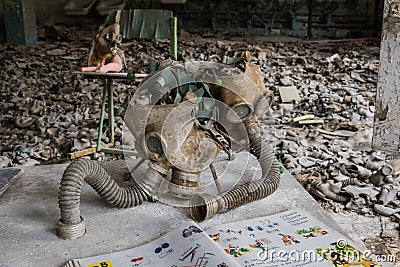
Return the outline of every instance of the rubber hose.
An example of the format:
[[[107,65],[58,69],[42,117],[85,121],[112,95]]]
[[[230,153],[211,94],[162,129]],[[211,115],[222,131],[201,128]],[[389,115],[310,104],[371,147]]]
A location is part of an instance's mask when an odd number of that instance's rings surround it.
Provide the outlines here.
[[[341,203],[346,203],[350,201],[350,197],[345,196],[340,194],[335,193],[326,188],[322,186],[321,186],[317,188],[321,193],[325,195],[325,197]]]
[[[80,215],[80,194],[83,181],[86,181],[107,203],[120,208],[125,208],[138,205],[150,198],[136,183],[130,187],[119,187],[116,183],[104,169],[94,161],[83,159],[78,159],[70,164],[64,172],[61,182],[59,197],[59,206],[61,214],[61,218],[57,228],[58,236],[65,239],[71,239],[78,238],[84,235],[85,231],[85,226],[82,218]]]
[[[329,190],[329,189],[323,186],[321,182],[312,179],[309,183],[309,189],[307,189],[309,192],[322,198],[326,198],[339,202],[344,203],[348,203],[346,202],[350,201],[350,197],[345,196],[341,194],[338,194]]]
[[[264,198],[276,191],[279,185],[280,177],[279,163],[275,157],[272,148],[270,147],[263,146],[264,142],[263,142],[260,129],[258,125],[252,122],[247,128],[250,144],[250,151],[258,160],[261,166],[262,172],[262,177],[258,180],[253,182],[249,182],[234,188],[222,194],[216,196],[212,196],[208,194],[197,194],[192,197],[190,201],[190,212],[191,216],[194,220],[201,221],[210,218],[217,213],[222,213],[250,202]]]
[[[342,188],[343,188],[349,185],[354,185],[362,187],[367,185],[365,183],[361,183],[357,178],[349,178],[342,181]]]

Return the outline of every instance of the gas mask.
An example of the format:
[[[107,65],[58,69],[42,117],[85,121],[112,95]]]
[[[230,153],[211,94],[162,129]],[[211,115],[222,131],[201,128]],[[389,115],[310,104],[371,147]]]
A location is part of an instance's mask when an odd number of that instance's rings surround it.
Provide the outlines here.
[[[81,184],[85,181],[91,185],[107,203],[117,207],[124,208],[135,206],[145,201],[159,200],[172,205],[189,207],[191,218],[200,221],[270,195],[278,188],[280,177],[280,169],[272,148],[265,141],[257,118],[267,113],[274,97],[264,88],[259,67],[250,64],[250,55],[247,53],[242,70],[225,65],[207,62],[193,62],[172,65],[150,75],[139,86],[125,112],[124,121],[135,139],[135,148],[138,156],[149,161],[148,169],[141,175],[135,175],[134,170],[126,161],[133,177],[132,185],[125,187],[119,186],[104,169],[92,161],[80,159],[71,163],[64,172],[60,187],[59,202],[61,217],[57,225],[57,234],[60,238],[69,239],[79,238],[86,233],[85,223],[79,209]],[[249,151],[258,161],[261,171],[261,178],[255,179],[251,176],[243,175],[227,190],[222,190],[214,167],[215,159],[222,156],[231,161],[235,158],[235,154],[245,150]],[[203,181],[208,167],[212,173],[218,193],[212,193],[204,185]],[[246,162],[235,162],[242,168],[246,169]]]
[[[258,127],[257,117],[264,115],[268,111],[273,99],[273,95],[267,92],[261,79],[259,67],[250,64],[248,59],[243,61],[244,71],[221,64],[206,62],[190,62],[183,64],[176,64],[160,70],[143,81],[139,87],[126,111],[124,120],[129,129],[136,139],[135,149],[140,151],[140,155],[150,160],[150,166],[158,171],[163,178],[158,180],[143,178],[133,178],[151,195],[158,196],[163,179],[168,181],[168,191],[175,197],[187,199],[199,192],[200,174],[210,166],[220,152],[224,151],[228,159],[233,159],[235,153],[251,148],[248,133],[250,128]],[[143,103],[143,98],[147,99],[148,105],[138,105],[139,102]]]

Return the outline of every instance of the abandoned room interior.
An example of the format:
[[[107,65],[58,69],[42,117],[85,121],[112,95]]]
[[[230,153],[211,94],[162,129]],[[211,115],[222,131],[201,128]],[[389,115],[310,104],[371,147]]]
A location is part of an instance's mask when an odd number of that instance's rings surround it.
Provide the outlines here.
[[[154,266],[158,267],[291,266],[400,266],[400,2],[393,0],[63,0],[46,1],[24,0],[0,0],[0,267],[42,266],[89,267],[113,267]]]

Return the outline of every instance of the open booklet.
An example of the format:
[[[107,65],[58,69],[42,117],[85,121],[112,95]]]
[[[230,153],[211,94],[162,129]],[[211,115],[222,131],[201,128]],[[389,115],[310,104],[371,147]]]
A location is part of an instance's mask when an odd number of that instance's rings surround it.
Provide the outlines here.
[[[205,231],[195,223],[188,222],[158,239],[144,245],[135,248],[94,257],[74,260],[74,266],[89,267],[134,267],[139,266],[154,267],[202,267],[206,266],[219,267],[236,267],[243,266],[248,267],[257,266],[261,267],[296,266],[318,267],[327,266],[345,267],[350,266],[392,266],[376,262],[376,257],[368,251],[356,248],[353,243],[344,236],[311,216],[307,212],[299,210],[290,210],[278,214],[231,223],[214,227]]]

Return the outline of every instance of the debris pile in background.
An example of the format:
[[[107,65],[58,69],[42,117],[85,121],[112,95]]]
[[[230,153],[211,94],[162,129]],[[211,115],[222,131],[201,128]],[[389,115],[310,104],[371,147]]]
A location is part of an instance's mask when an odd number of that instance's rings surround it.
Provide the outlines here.
[[[359,218],[372,218],[379,213],[380,224],[390,230],[380,231],[379,239],[372,239],[365,235],[365,242],[370,247],[376,242],[386,241],[388,245],[376,252],[396,254],[400,257],[398,230],[392,225],[400,221],[400,161],[385,154],[371,149],[372,130],[380,44],[357,41],[339,42],[314,42],[308,41],[274,42],[267,38],[224,40],[206,39],[188,35],[179,41],[179,52],[184,60],[200,60],[223,62],[229,57],[243,56],[246,49],[252,53],[252,62],[259,64],[263,73],[265,85],[276,95],[271,113],[263,119],[263,129],[275,147],[277,155],[282,163],[326,209]],[[75,29],[56,29],[63,33],[62,38],[53,37],[51,42],[41,41],[30,47],[0,45],[1,70],[0,101],[0,167],[53,163],[67,160],[68,153],[96,146],[102,89],[101,81],[84,79],[71,73],[86,64],[93,32]],[[147,73],[150,62],[170,58],[168,41],[141,40],[123,43],[128,69],[138,73]],[[121,111],[125,98],[136,90],[136,85],[129,81],[117,81],[115,85],[114,103],[117,114]],[[124,130],[122,118],[117,117],[115,133],[118,147]],[[91,158],[101,160],[111,159],[118,156],[95,153]],[[101,138],[104,143],[108,142],[106,129]],[[397,247],[388,246],[397,242]]]

